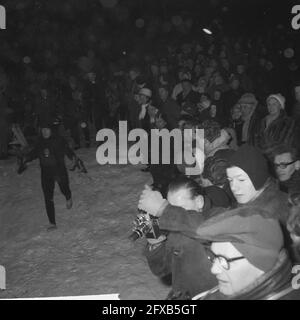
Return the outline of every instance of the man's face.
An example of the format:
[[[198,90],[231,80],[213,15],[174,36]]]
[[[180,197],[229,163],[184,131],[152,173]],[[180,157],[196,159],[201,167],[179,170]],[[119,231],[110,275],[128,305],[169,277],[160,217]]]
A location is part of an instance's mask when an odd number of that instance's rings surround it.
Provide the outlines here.
[[[281,181],[288,181],[297,169],[297,161],[293,162],[292,156],[291,153],[284,153],[282,154],[276,155],[274,159],[274,163],[276,174],[280,182]],[[288,163],[292,163],[290,164],[288,166]]]
[[[245,258],[242,259],[243,255],[230,242],[213,242],[211,248],[211,250],[215,255],[224,257],[227,259],[242,258],[229,263],[229,270],[225,269],[222,266],[220,261],[218,258],[214,260],[211,269],[211,273],[215,275],[217,279],[219,286],[219,291],[223,294],[227,296],[231,296],[238,293],[245,288],[255,282],[256,279],[264,273],[260,270],[254,266]]]
[[[230,85],[233,90],[237,90],[238,89],[240,84],[239,80],[236,79],[234,80],[230,83]]]
[[[164,88],[159,88],[159,96],[162,101],[166,101],[168,96],[168,91]]]
[[[42,135],[42,136],[45,140],[46,139],[50,138],[51,134],[51,129],[49,128],[43,128],[41,129]]]
[[[173,192],[168,191],[167,199],[170,204],[174,206],[182,207],[186,210],[191,210],[200,211],[202,208],[204,203],[203,201],[203,197],[200,195],[196,197],[192,198],[192,197],[189,190],[184,188],[180,188],[180,189]]]
[[[132,81],[133,81],[137,78],[138,74],[136,71],[132,70],[129,71],[129,76]]]
[[[221,92],[217,90],[214,92],[214,99],[216,100],[220,100],[221,98]]]
[[[248,103],[241,103],[241,112],[243,117],[246,117],[250,115],[253,109],[253,105]]]
[[[147,104],[149,100],[150,99],[146,96],[142,94],[139,94],[139,102],[142,104]]]

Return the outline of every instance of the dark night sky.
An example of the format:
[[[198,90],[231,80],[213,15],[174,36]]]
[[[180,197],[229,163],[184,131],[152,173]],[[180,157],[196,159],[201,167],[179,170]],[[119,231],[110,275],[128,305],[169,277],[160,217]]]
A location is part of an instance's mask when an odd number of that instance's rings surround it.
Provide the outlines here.
[[[47,36],[47,23],[51,25],[58,23],[60,32],[56,35],[68,38],[74,34],[74,26],[82,30],[86,29],[88,34],[100,31],[95,29],[95,21],[100,19],[104,22],[102,26],[102,34],[112,40],[117,46],[117,52],[120,48],[133,47],[131,35],[136,34],[142,38],[154,17],[163,21],[171,21],[173,15],[179,15],[184,19],[190,17],[198,28],[209,27],[214,19],[220,19],[226,33],[237,35],[246,33],[255,37],[274,29],[279,24],[285,26],[289,33],[293,33],[290,23],[292,18],[291,9],[297,0],[177,0],[47,0],[2,0],[1,4],[7,8],[7,38],[10,42],[34,33],[33,39],[43,30]],[[145,27],[138,29],[135,24],[137,18],[144,18]],[[115,3],[113,7],[105,8],[102,3]],[[64,31],[60,28],[64,24]],[[25,52],[27,46],[25,42]]]

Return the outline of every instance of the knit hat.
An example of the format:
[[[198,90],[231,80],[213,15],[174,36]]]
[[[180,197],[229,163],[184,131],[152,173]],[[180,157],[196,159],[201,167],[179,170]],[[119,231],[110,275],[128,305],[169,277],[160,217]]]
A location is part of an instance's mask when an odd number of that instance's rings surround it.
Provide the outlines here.
[[[146,96],[147,97],[151,98],[152,94],[152,91],[150,89],[146,88],[143,88],[139,90],[139,94],[142,95]]]
[[[256,190],[261,189],[269,177],[269,174],[267,162],[263,155],[259,150],[252,146],[245,144],[238,149],[229,159],[230,167],[235,166],[240,168],[247,173],[253,184]]]
[[[252,93],[246,93],[242,95],[238,102],[238,103],[243,104],[251,104],[256,105],[258,102],[254,94]]]
[[[285,98],[282,94],[278,93],[279,94],[273,94],[269,95],[267,99],[265,100],[267,101],[272,98],[276,99],[279,102],[282,109],[285,109],[285,103],[286,99]]]
[[[198,227],[197,234],[200,239],[215,242],[229,242],[253,265],[259,269],[266,272],[270,271],[278,259],[279,253],[283,247],[283,236],[279,222],[275,219],[264,217],[258,214],[247,216],[236,215],[229,216],[223,215],[222,218],[217,221],[213,218],[209,219]]]

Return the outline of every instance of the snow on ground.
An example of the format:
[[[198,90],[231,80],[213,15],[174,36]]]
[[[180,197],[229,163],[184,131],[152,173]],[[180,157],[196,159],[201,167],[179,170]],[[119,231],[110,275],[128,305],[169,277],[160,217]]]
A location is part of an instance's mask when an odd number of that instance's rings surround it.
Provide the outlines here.
[[[27,170],[21,175],[16,175],[16,163],[14,158],[0,162],[0,264],[6,267],[6,291],[0,291],[0,298],[17,298],[70,296],[120,293],[120,299],[164,299],[170,289],[152,274],[143,255],[145,240],[140,239],[133,243],[127,239],[131,232],[132,222],[137,213],[137,202],[145,183],[151,183],[150,175],[140,171],[141,165],[108,165],[100,166],[96,161],[96,148],[78,150],[77,154],[84,161],[88,171],[88,175],[76,172],[70,172],[70,183],[73,196],[73,207],[70,211],[65,208],[65,199],[56,184],[55,193],[56,218],[58,230],[46,232],[47,219],[40,182],[40,171],[38,161],[30,163]]]

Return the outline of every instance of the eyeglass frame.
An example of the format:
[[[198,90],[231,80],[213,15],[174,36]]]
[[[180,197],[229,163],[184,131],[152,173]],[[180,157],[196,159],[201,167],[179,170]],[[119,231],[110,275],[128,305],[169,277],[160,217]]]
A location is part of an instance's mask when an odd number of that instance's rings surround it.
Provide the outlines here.
[[[274,167],[276,168],[285,169],[290,165],[296,162],[298,160],[294,160],[294,161],[287,163],[274,163]]]
[[[208,260],[213,264],[215,263],[216,259],[218,259],[218,262],[221,267],[225,270],[227,271],[230,270],[230,263],[232,263],[232,262],[244,259],[246,259],[246,257],[242,256],[231,258],[226,258],[226,257],[222,255],[218,255],[213,252],[209,247],[205,246],[205,248],[207,255]],[[226,261],[227,267],[223,267],[225,266],[220,262],[219,258],[224,259],[225,263]],[[213,258],[211,256],[212,254]]]

